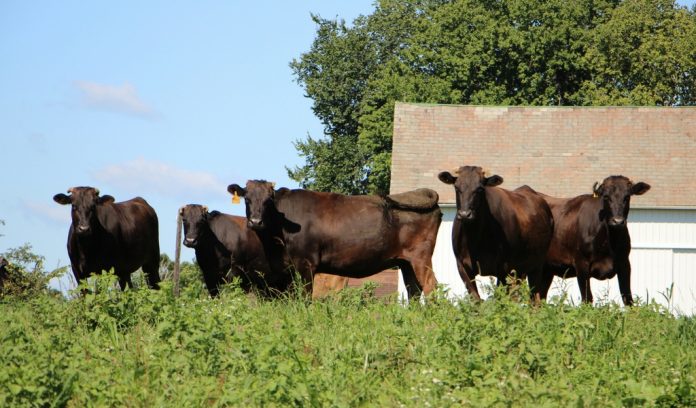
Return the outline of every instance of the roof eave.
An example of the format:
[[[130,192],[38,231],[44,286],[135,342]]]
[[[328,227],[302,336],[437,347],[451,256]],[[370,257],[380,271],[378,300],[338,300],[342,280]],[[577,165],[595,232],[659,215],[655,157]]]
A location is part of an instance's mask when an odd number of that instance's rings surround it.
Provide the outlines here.
[[[696,211],[696,206],[680,205],[631,205],[631,209],[646,210],[683,210]],[[456,208],[456,203],[452,202],[439,202],[440,207],[447,208]]]

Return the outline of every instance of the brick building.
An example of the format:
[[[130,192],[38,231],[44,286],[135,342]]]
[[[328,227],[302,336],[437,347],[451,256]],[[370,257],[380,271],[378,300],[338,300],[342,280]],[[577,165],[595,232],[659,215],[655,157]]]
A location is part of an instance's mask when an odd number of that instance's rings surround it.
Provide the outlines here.
[[[503,188],[513,189],[526,183],[539,191],[558,197],[568,197],[590,192],[594,182],[610,175],[622,174],[634,180],[648,182],[653,188],[645,195],[632,198],[629,225],[632,241],[632,287],[634,295],[659,301],[677,312],[696,314],[696,108],[622,107],[493,107],[396,103],[392,160],[391,194],[423,187],[432,188],[439,193],[444,215],[433,260],[435,272],[440,282],[448,284],[454,294],[465,294],[452,254],[450,237],[455,205],[453,188],[438,181],[437,174],[443,170],[453,171],[461,165],[478,165],[504,178]],[[603,282],[592,280],[593,292],[598,300],[619,300],[616,278]],[[579,293],[575,280],[557,280],[554,287],[567,286],[574,301],[579,303]],[[672,296],[664,297],[673,286]]]

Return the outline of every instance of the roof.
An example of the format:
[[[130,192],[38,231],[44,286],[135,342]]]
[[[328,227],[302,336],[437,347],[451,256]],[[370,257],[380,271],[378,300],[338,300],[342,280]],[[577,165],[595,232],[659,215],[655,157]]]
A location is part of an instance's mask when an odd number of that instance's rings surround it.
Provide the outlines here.
[[[424,187],[432,188],[438,192],[442,204],[455,203],[454,189],[438,180],[437,175],[442,170],[455,171],[460,165],[478,165],[487,170],[487,174],[498,174],[504,178],[503,188],[511,189],[526,184],[539,191],[553,196],[568,197],[590,192],[594,183],[610,175],[623,175],[635,181],[645,181],[653,187],[648,193],[632,201],[632,207],[696,207],[696,107],[501,107],[396,103],[395,110],[390,193],[398,193]]]

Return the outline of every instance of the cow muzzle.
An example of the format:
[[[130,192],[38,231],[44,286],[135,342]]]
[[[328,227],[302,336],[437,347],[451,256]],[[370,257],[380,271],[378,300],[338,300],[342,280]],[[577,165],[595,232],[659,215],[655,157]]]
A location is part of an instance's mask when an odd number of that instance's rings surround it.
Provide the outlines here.
[[[77,233],[81,235],[85,235],[90,233],[91,229],[89,225],[78,225],[75,230],[76,232]]]
[[[464,209],[457,211],[456,217],[461,220],[469,220],[473,219],[474,215],[473,211],[469,209],[464,210]]]
[[[256,230],[263,229],[265,226],[262,219],[260,218],[250,218],[248,221],[248,226],[253,229]]]
[[[609,225],[612,226],[618,227],[620,226],[624,226],[626,223],[626,218],[622,217],[611,217],[609,220]]]
[[[184,239],[184,242],[183,242],[186,247],[193,248],[195,247],[197,243],[197,239],[187,237],[187,238]]]

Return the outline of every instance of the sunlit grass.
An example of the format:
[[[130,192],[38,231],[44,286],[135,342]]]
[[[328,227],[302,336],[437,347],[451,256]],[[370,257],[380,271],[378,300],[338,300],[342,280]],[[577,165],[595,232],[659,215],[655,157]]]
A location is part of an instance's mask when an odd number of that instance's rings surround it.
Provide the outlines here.
[[[673,316],[655,303],[626,309],[611,304],[599,307],[559,304],[535,307],[497,290],[488,301],[476,304],[465,299],[453,303],[440,291],[425,301],[403,306],[395,299],[375,299],[371,288],[347,290],[334,297],[312,302],[298,292],[267,301],[243,293],[233,285],[226,287],[219,299],[210,299],[199,281],[184,285],[179,299],[172,296],[168,281],[159,292],[142,289],[123,292],[114,289],[114,277],[108,275],[91,282],[96,292],[68,300],[46,296],[21,301],[9,298],[0,299],[0,406],[354,406],[358,405],[379,406],[687,406],[695,404],[696,322],[691,318]],[[524,286],[513,297],[525,299]]]

